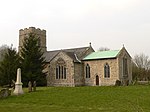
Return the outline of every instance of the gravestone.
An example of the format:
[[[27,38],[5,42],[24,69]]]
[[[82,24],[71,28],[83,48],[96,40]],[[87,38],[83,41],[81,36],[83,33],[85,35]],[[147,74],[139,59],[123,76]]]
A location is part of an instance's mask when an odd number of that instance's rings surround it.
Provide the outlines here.
[[[32,84],[30,80],[28,83],[28,92],[32,92]]]
[[[35,93],[36,89],[36,81],[34,81],[33,84],[33,90]]]
[[[11,90],[10,90],[7,88],[3,89],[0,91],[0,98],[5,98],[11,95]]]
[[[22,84],[21,79],[21,69],[19,67],[17,70],[17,80],[15,84],[15,89],[13,93],[15,95],[20,95],[24,93],[22,89],[23,82]]]

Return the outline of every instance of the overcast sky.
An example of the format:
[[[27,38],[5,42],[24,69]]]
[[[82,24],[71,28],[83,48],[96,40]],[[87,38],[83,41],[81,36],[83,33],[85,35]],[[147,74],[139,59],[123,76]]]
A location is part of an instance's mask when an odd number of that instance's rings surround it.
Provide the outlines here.
[[[47,46],[48,50],[61,49],[68,48],[81,47],[88,46],[90,41],[94,49],[97,50],[101,47],[106,47],[112,49],[121,49],[124,43],[126,48],[132,57],[136,54],[143,53],[150,56],[150,0],[2,0],[0,4],[0,46],[4,44],[10,45],[13,44],[15,48],[18,48],[19,34],[19,29],[27,28],[32,26],[38,28],[47,30]]]

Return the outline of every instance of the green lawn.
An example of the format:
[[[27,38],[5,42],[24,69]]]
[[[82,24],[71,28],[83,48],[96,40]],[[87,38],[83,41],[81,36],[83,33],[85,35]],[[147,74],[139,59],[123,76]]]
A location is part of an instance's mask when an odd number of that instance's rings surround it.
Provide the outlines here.
[[[27,93],[27,89],[25,89],[25,94],[20,96],[11,96],[5,99],[0,99],[0,112],[149,112],[150,110],[150,86],[130,86],[126,87],[45,87],[37,88],[37,92]]]

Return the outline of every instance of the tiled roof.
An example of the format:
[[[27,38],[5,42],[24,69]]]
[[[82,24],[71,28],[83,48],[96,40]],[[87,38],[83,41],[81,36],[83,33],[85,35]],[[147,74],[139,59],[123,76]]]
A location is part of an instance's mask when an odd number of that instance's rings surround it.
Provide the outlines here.
[[[60,51],[56,50],[58,51],[49,51],[44,53],[43,57],[45,57],[46,62],[50,62]]]
[[[66,49],[61,50],[49,51],[45,52],[43,56],[45,57],[46,62],[50,62],[59,52],[63,52],[67,54],[70,58],[72,58],[74,62],[80,62],[80,59],[81,61],[84,56],[85,58],[85,54],[87,50],[89,50],[90,47],[80,47],[82,48],[78,48]]]
[[[103,59],[116,58],[118,54],[120,51],[121,50],[113,50],[109,51],[102,51],[94,52],[85,57],[83,60],[90,60],[99,59]]]

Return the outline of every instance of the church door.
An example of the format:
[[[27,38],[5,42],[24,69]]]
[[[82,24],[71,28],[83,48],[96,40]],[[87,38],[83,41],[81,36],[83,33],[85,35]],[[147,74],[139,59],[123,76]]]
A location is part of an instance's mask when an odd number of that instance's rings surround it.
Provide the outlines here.
[[[96,75],[96,85],[99,85],[99,77],[100,76]]]

